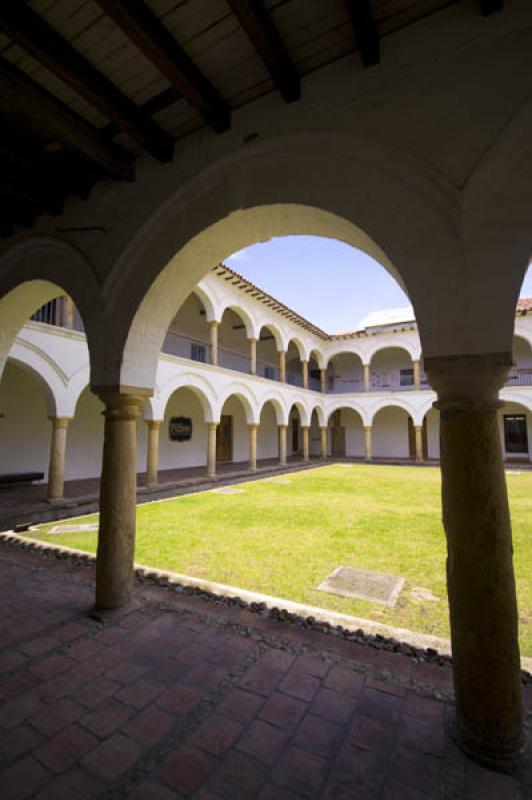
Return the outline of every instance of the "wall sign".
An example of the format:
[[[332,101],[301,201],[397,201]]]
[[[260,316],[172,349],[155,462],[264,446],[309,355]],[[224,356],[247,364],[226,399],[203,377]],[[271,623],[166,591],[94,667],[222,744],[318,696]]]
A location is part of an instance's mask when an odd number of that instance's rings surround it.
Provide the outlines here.
[[[192,436],[192,422],[191,418],[181,417],[171,417],[169,423],[169,440],[182,442],[190,440]]]

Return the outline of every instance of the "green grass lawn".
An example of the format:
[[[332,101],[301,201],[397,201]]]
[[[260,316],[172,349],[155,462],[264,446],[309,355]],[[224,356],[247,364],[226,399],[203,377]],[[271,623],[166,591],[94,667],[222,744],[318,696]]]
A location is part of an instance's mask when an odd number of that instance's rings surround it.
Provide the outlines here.
[[[437,468],[349,465],[332,465],[277,478],[291,482],[285,485],[264,479],[239,485],[244,494],[221,494],[206,492],[137,507],[137,562],[375,620],[446,638],[449,634],[445,582],[445,542],[440,516],[440,476]],[[507,474],[513,524],[515,563],[521,624],[522,655],[532,655],[532,472]],[[339,597],[315,590],[322,580],[341,564],[404,576],[406,581],[395,609],[374,603]],[[96,533],[48,534],[53,522],[30,534],[35,538],[96,552]],[[440,602],[416,601],[410,593],[413,587],[426,587],[440,598]],[[82,521],[95,521],[95,515]]]

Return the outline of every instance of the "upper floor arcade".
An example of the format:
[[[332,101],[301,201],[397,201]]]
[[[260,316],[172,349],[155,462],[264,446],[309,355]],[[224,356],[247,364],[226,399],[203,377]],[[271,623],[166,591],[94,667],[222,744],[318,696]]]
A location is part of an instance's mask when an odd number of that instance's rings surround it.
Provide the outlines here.
[[[218,264],[193,290],[178,309],[168,329],[161,347],[163,355],[209,365],[325,394],[345,394],[420,391],[429,389],[423,368],[421,344],[412,307],[371,312],[355,331],[339,334],[328,334],[226,266]],[[516,310],[513,351],[514,366],[507,380],[507,386],[532,386],[532,299],[521,299]],[[31,320],[83,333],[83,321],[69,297],[58,297],[36,311]]]

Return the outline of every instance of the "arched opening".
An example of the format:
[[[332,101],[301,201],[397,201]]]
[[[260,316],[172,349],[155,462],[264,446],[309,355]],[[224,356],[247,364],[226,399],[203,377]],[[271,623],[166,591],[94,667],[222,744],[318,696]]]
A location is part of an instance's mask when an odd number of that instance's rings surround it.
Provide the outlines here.
[[[266,462],[270,461],[276,462],[279,457],[279,446],[278,419],[279,409],[272,400],[267,400],[261,408],[259,425],[257,433],[257,457],[259,461]]]
[[[236,394],[232,394],[226,398],[221,410],[220,421],[217,429],[216,442],[216,464],[243,464],[249,460],[249,442],[247,410],[242,397]]]
[[[303,377],[302,364],[303,354],[302,347],[296,340],[292,339],[289,343],[286,353],[286,382],[291,385],[302,387],[303,385]]]
[[[341,407],[332,412],[329,418],[328,430],[329,438],[329,450],[332,457],[337,458],[349,457],[354,458],[363,458],[365,454],[365,446],[363,421],[359,413],[354,409],[347,407]]]
[[[280,348],[279,335],[272,326],[263,325],[260,330],[256,346],[257,368],[257,375],[261,377],[273,380],[279,380],[279,354],[278,352]]]
[[[372,426],[372,447],[373,457],[385,459],[407,459],[415,457],[415,444],[412,440],[411,428],[412,424],[410,415],[404,408],[394,405],[389,405],[378,410],[373,419]]]
[[[359,392],[364,390],[364,369],[361,357],[358,354],[350,352],[343,352],[330,357],[327,369],[327,392],[332,393]]]
[[[209,332],[206,316],[206,307],[196,292],[192,292],[181,306],[170,324],[163,343],[162,353],[189,359],[197,362],[206,363],[211,362]]]
[[[375,352],[371,360],[370,369],[370,390],[378,391],[383,390],[391,391],[409,389],[414,389],[414,370],[410,353],[405,348],[390,346]]]
[[[287,453],[288,457],[299,458],[303,452],[303,436],[302,427],[305,423],[303,409],[299,403],[294,403],[290,410],[288,419],[287,440]]]
[[[0,383],[0,428],[1,436],[0,459],[0,474],[5,474],[39,472],[43,474],[43,479],[47,480],[50,445],[50,424],[47,418],[55,413],[55,406],[52,394],[40,375],[25,365],[8,358]]]
[[[223,314],[219,328],[218,337],[218,362],[221,367],[245,373],[250,373],[250,347],[248,339],[250,334],[247,329],[247,323],[241,311],[233,308],[226,308]]]
[[[310,420],[309,437],[309,454],[311,458],[313,457],[318,458],[321,454],[321,432],[320,415],[315,407],[312,412]]]
[[[323,360],[318,351],[312,350],[309,355],[308,370],[308,389],[315,391],[321,391],[321,371],[320,367],[323,361]]]

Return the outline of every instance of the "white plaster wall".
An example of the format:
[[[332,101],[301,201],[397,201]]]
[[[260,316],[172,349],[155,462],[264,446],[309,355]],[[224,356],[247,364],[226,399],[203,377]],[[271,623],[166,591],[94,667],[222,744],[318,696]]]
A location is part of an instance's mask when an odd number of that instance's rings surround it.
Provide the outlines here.
[[[364,433],[361,419],[358,414],[351,409],[342,409],[340,415],[341,425],[345,427],[346,447],[346,456],[355,457],[360,457],[365,455],[365,448]]]
[[[190,389],[181,388],[172,395],[167,405],[166,412],[160,430],[159,459],[159,469],[161,470],[200,466],[206,465],[207,429],[201,404]],[[190,440],[185,442],[171,441],[169,437],[169,419],[175,416],[182,416],[192,418],[192,436]],[[142,471],[146,470],[144,465]]]
[[[68,480],[99,477],[101,471],[103,444],[104,418],[102,414],[103,408],[102,402],[87,388],[82,393],[78,401],[75,414],[68,428],[65,464],[65,475]]]
[[[233,439],[232,460],[235,463],[246,461],[249,459],[249,432],[244,409],[241,402],[235,397],[230,397],[223,406],[222,415],[230,415],[232,418],[232,435]]]
[[[409,456],[407,412],[394,407],[387,407],[378,412],[373,422],[372,449],[374,457],[406,458]]]
[[[0,422],[0,473],[42,471],[47,480],[49,452],[51,433],[51,424],[47,418],[47,409],[44,394],[37,378],[26,372],[19,366],[8,362],[0,386]]]
[[[271,403],[267,403],[263,408],[260,418],[260,424],[257,435],[257,459],[277,458],[279,454],[278,443],[278,427],[274,408]]]

